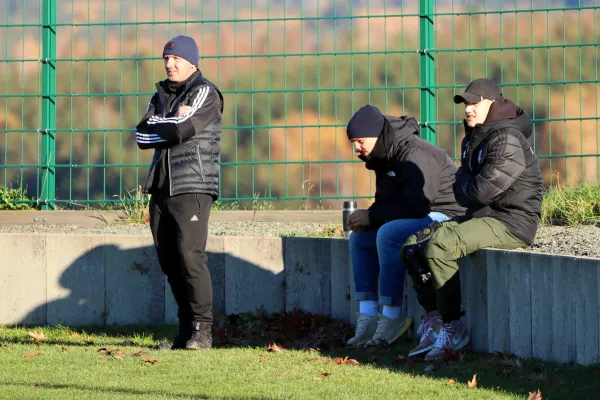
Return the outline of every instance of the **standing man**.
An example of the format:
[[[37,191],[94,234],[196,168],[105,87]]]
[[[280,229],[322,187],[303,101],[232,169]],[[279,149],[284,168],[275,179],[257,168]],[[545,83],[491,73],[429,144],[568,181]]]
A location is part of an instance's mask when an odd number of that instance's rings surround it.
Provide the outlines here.
[[[533,243],[540,220],[543,189],[542,174],[536,157],[527,139],[531,136],[533,124],[529,116],[512,102],[504,98],[496,82],[482,77],[470,83],[464,93],[454,96],[455,104],[464,103],[465,117],[464,123],[466,134],[462,144],[461,166],[457,172],[454,190],[458,203],[467,208],[466,218],[460,221],[452,221],[433,224],[409,238],[403,252],[407,262],[422,267],[424,279],[432,280],[437,309],[428,313],[423,319],[421,342],[408,355],[426,354],[425,360],[441,359],[446,351],[456,351],[466,346],[470,339],[466,327],[461,321],[461,291],[457,260],[482,248],[491,247],[502,249],[525,248]]]
[[[375,200],[368,210],[357,210],[350,215],[349,224],[352,231],[349,242],[355,281],[356,298],[360,303],[355,336],[347,342],[352,345],[374,345],[393,342],[407,332],[412,322],[410,317],[403,319],[400,314],[403,294],[405,271],[404,264],[399,258],[401,247],[410,235],[426,226],[433,221],[443,221],[465,211],[457,205],[452,188],[457,167],[445,152],[419,137],[419,126],[415,118],[384,116],[375,106],[367,105],[356,112],[349,122],[347,129],[348,138],[353,144],[358,157],[365,162],[366,168],[375,172],[376,180]],[[380,315],[378,302],[384,306]]]
[[[161,268],[167,278],[178,307],[179,330],[172,344],[162,344],[161,348],[200,350],[212,348],[212,285],[205,252],[208,230],[208,220],[213,201],[218,198],[221,119],[223,108],[223,98],[218,88],[206,79],[198,68],[199,50],[193,38],[185,36],[177,36],[164,45],[163,56],[167,79],[156,83],[156,92],[151,99],[145,115],[136,127],[136,140],[140,149],[154,149],[154,155],[144,190],[152,195],[150,205],[150,226]]]

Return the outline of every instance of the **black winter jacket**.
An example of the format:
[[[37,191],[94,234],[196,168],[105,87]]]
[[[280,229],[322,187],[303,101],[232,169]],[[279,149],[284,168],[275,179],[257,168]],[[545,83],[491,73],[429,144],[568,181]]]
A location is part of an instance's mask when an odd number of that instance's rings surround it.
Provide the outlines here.
[[[419,126],[415,118],[385,116],[384,129],[373,150],[367,157],[360,157],[366,164],[367,169],[374,170],[376,177],[376,187],[375,200],[369,209],[369,217],[373,228],[395,219],[423,218],[432,211],[439,212],[451,217],[465,213],[463,208],[456,203],[452,188],[457,167],[444,151],[419,137]]]
[[[218,197],[219,179],[219,164],[221,125],[221,116],[223,109],[223,98],[218,88],[205,78],[198,70],[173,93],[169,89],[167,80],[156,83],[157,91],[151,99],[146,113],[136,128],[136,141],[140,149],[156,149],[144,190],[154,195],[174,196],[185,193],[198,193],[211,195],[215,201]],[[176,116],[179,105],[189,105],[193,110],[180,117]]]
[[[540,220],[543,189],[542,173],[538,161],[527,139],[531,136],[533,125],[531,120],[525,112],[510,101],[501,97],[494,102],[484,124],[479,124],[470,129],[465,123],[466,135],[462,142],[461,166],[457,174],[455,187],[456,199],[462,205],[468,208],[467,217],[493,217],[502,222],[512,234],[529,245],[533,243]]]

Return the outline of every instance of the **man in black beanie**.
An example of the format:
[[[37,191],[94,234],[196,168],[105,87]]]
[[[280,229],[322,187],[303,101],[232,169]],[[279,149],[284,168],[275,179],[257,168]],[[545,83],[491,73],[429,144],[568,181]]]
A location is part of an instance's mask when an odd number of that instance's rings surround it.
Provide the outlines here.
[[[359,158],[365,162],[366,168],[375,172],[376,182],[375,200],[369,209],[354,211],[349,218],[349,224],[352,231],[349,242],[355,281],[356,299],[360,302],[355,335],[347,343],[353,345],[367,345],[390,344],[406,333],[412,322],[411,317],[401,318],[400,314],[404,285],[405,267],[400,257],[400,249],[409,236],[435,221],[444,221],[465,211],[457,205],[452,188],[457,167],[445,152],[419,137],[419,125],[414,118],[382,115],[377,107],[366,105],[356,112],[348,124],[347,134]],[[419,277],[409,272],[415,283],[415,288],[420,294]],[[435,297],[429,300],[435,309]],[[384,306],[380,315],[378,302]]]
[[[136,141],[140,149],[155,149],[144,191],[151,194],[150,211],[150,225],[160,265],[167,278],[178,307],[179,328],[173,343],[162,344],[161,348],[200,350],[212,348],[212,285],[205,252],[208,230],[208,220],[213,201],[218,199],[220,139],[222,122],[223,98],[218,88],[204,77],[198,67],[199,54],[198,47],[193,38],[186,36],[177,36],[164,45],[163,56],[167,79],[156,83],[156,92],[151,99],[145,114],[136,128]]]

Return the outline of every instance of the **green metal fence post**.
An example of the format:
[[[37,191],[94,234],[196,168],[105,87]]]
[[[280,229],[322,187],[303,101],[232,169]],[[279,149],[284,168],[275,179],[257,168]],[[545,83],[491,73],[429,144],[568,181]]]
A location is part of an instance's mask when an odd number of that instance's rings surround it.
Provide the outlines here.
[[[56,100],[56,65],[54,60],[56,59],[56,0],[43,0],[42,31],[42,80],[42,126],[41,130],[42,138],[42,170],[40,186],[41,190],[40,197],[43,209],[54,209],[55,189],[55,156]]]
[[[435,67],[433,53],[430,51],[433,49],[434,31],[433,17],[434,5],[434,0],[420,0],[419,5],[420,27],[419,48],[420,58],[420,85],[421,89],[420,106],[421,137],[430,142],[435,144],[435,131],[432,123],[435,119],[435,81],[434,69]]]

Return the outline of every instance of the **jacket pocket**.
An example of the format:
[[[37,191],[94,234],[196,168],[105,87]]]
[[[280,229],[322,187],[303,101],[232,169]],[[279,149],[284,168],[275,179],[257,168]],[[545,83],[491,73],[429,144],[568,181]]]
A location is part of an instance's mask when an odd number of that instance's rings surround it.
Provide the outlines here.
[[[197,143],[196,148],[197,154],[200,171],[203,183],[204,182],[206,182],[206,178],[205,174],[204,167],[201,156],[200,151],[200,145],[198,144]]]

